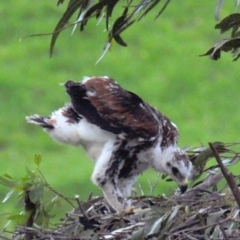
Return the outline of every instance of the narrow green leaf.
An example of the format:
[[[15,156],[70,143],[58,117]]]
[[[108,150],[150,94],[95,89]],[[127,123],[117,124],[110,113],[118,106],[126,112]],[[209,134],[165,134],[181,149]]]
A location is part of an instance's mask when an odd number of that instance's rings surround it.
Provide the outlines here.
[[[29,195],[31,200],[33,203],[37,203],[40,202],[43,197],[44,192],[44,188],[43,183],[39,183],[36,187],[35,185],[35,188],[31,190]]]
[[[35,164],[39,167],[42,159],[40,154],[35,154],[34,159]]]
[[[220,12],[220,11],[225,0],[219,0],[219,1],[216,7],[215,14],[215,20],[219,20],[220,16],[219,18]]]
[[[47,213],[51,212],[55,204],[55,202],[49,202],[45,204],[44,207],[46,213]]]
[[[144,240],[145,239],[144,234],[144,228],[140,228],[142,229],[139,229],[133,232],[131,236],[131,240]]]
[[[165,219],[166,215],[163,215],[163,216],[155,218],[152,218],[150,221],[146,222],[145,228],[144,228],[146,235],[147,236],[158,232],[164,219]]]
[[[50,45],[50,57],[52,56],[54,47],[57,39],[59,35],[64,29],[64,28],[68,21],[75,12],[81,5],[83,1],[81,0],[75,0],[70,2],[66,10],[57,24],[52,35],[52,37]]]
[[[0,184],[2,184],[3,185],[11,188],[15,186],[16,184],[16,182],[8,179],[4,177],[0,176]]]
[[[27,174],[30,179],[32,180],[36,179],[37,176],[36,175],[34,172],[30,170],[26,167]]]
[[[16,225],[24,225],[29,217],[31,213],[32,212],[26,212],[28,213],[23,213],[19,214],[11,215],[7,217],[8,220],[12,220]]]
[[[5,173],[4,172],[3,176],[9,179],[13,179],[9,174]]]
[[[7,201],[12,195],[14,192],[14,190],[12,190],[8,192],[2,202],[3,203]]]

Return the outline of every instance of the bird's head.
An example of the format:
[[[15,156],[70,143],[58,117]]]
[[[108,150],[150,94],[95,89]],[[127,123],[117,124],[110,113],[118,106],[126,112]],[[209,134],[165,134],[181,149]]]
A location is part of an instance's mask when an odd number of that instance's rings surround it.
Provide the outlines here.
[[[178,185],[180,189],[181,193],[184,193],[187,189],[189,177],[190,177],[192,169],[192,164],[186,152],[177,148],[168,148],[170,149],[165,149],[162,153],[161,164],[160,168],[158,170],[168,174]]]

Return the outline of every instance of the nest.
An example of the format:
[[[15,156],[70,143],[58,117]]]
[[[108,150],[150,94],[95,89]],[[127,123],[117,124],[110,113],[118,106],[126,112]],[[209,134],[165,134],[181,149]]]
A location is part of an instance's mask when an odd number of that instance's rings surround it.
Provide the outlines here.
[[[130,209],[121,214],[115,214],[102,197],[91,197],[85,202],[75,199],[77,207],[67,213],[65,218],[61,219],[60,223],[51,228],[41,227],[35,224],[33,218],[24,226],[17,227],[13,235],[13,239],[43,239],[60,240],[64,239],[73,240],[90,240],[105,239],[116,240],[121,239],[128,240],[153,240],[158,239],[165,240],[187,240],[224,239],[228,240],[239,239],[240,233],[240,192],[238,188],[238,184],[240,175],[234,175],[229,171],[227,167],[238,163],[240,159],[240,153],[233,150],[238,144],[229,144],[215,143],[208,146],[194,149],[188,149],[189,156],[194,166],[194,170],[192,178],[192,185],[186,193],[182,194],[177,190],[172,196],[148,196],[132,197],[132,205],[135,207]],[[212,165],[207,167],[207,163],[210,158],[215,159]],[[198,179],[203,176],[203,180]]]

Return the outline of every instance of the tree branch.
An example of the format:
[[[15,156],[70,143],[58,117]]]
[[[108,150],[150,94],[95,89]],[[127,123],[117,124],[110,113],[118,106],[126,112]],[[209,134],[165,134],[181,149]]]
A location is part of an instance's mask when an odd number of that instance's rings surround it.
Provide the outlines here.
[[[219,165],[220,169],[226,180],[230,188],[237,203],[239,208],[240,208],[240,192],[233,176],[231,172],[229,172],[222,162],[220,157],[217,151],[213,145],[211,144],[213,143],[209,143],[209,145],[213,153],[215,158]]]

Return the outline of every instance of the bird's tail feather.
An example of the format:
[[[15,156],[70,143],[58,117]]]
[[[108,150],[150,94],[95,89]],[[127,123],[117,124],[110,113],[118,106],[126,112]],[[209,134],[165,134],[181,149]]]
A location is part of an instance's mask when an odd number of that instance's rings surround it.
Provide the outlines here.
[[[34,114],[36,115],[28,116],[26,118],[27,122],[29,123],[38,125],[44,128],[53,129],[54,127],[53,125],[49,124],[47,120],[49,120],[49,118],[41,116]]]

